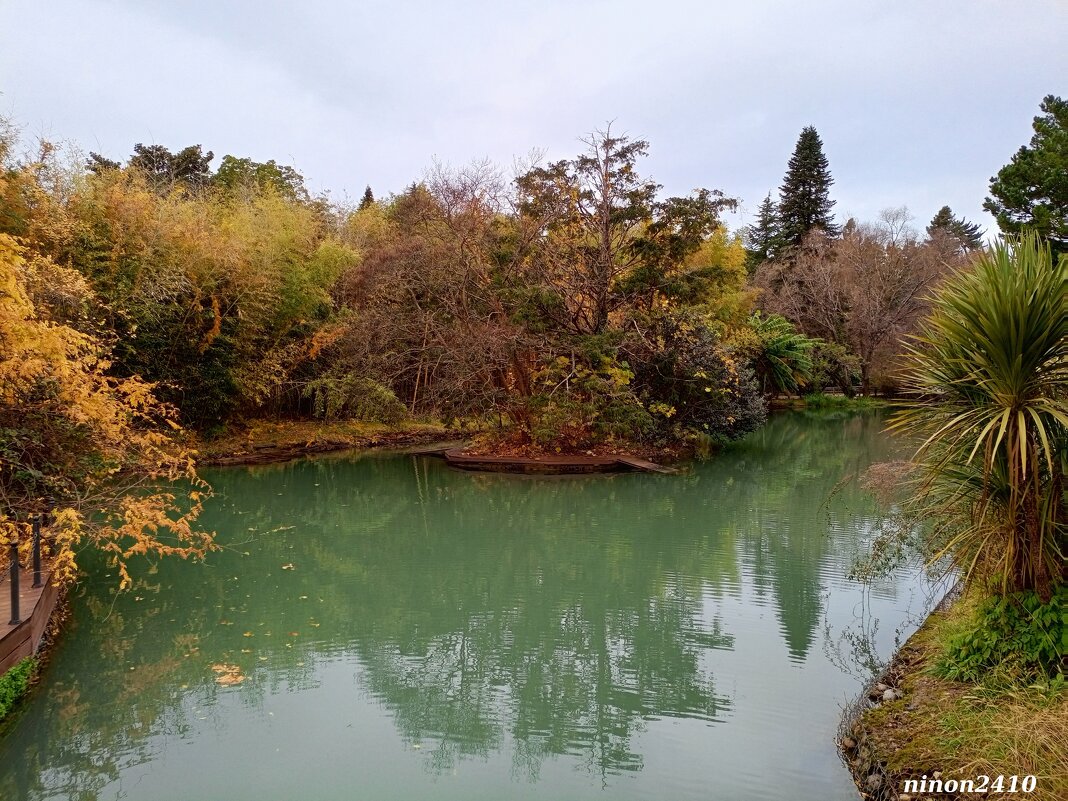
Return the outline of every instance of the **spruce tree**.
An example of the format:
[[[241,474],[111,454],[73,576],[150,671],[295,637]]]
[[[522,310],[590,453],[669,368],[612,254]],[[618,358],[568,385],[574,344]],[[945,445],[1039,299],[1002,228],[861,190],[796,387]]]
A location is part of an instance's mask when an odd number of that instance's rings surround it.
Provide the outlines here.
[[[778,213],[782,246],[786,248],[798,247],[810,231],[817,228],[832,236],[838,236],[839,230],[833,221],[832,208],[836,203],[829,198],[829,189],[833,181],[819,135],[814,127],[808,126],[803,129],[800,135],[781,187]]]
[[[982,249],[982,230],[979,224],[969,222],[963,218],[958,218],[954,216],[949,206],[943,206],[936,214],[926,229],[928,237],[933,237],[939,232],[949,235],[959,241],[961,249],[965,251]]]
[[[769,193],[759,207],[756,222],[747,228],[745,236],[745,243],[747,254],[747,267],[751,273],[761,264],[774,258],[778,251],[780,234],[778,212],[777,208]]]
[[[375,200],[371,187],[368,185],[366,188],[357,210],[362,210],[374,204]]]

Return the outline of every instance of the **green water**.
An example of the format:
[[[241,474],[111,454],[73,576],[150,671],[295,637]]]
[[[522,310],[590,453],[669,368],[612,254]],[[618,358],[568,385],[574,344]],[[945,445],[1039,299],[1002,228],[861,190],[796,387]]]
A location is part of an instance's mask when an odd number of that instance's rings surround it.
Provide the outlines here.
[[[857,797],[832,743],[841,708],[858,691],[863,671],[855,662],[871,648],[886,657],[910,615],[922,613],[923,591],[915,572],[904,572],[866,591],[845,576],[878,521],[869,498],[842,480],[891,453],[878,416],[819,417],[779,415],[753,437],[682,476],[644,475],[540,479],[454,472],[433,458],[366,454],[207,474],[217,493],[203,517],[227,548],[202,564],[162,562],[125,595],[112,593],[115,577],[96,567],[72,598],[72,618],[37,690],[0,737],[0,798],[155,801],[279,801],[293,799],[779,799],[824,801]],[[222,687],[213,665],[238,667],[244,682]]]

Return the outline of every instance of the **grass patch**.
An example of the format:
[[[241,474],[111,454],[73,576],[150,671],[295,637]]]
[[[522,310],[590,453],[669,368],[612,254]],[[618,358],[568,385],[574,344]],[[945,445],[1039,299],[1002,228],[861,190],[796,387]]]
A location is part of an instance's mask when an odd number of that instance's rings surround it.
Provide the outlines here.
[[[802,397],[806,408],[816,410],[859,410],[880,408],[887,405],[886,401],[866,396],[856,396],[851,398],[845,395],[835,394],[811,393]]]
[[[37,660],[33,657],[26,657],[17,663],[0,677],[0,722],[4,719],[14,707],[27,690],[37,669]]]
[[[972,631],[984,608],[984,600],[965,597],[943,612],[935,612],[902,649],[893,666],[903,698],[866,711],[861,720],[867,732],[867,744],[875,759],[884,763],[897,791],[901,793],[904,779],[941,772],[944,779],[974,779],[978,776],[1037,776],[1037,789],[1027,797],[1036,801],[1060,801],[1068,796],[1068,688],[1061,673],[1016,684],[1006,682],[1013,676],[995,670],[982,681],[956,681],[943,677],[948,643],[958,642],[963,634]]]

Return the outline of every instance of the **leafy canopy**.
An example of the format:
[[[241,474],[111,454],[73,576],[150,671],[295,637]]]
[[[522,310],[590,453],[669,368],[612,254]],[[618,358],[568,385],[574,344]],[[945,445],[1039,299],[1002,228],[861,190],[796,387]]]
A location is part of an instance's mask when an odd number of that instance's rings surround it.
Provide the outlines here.
[[[984,201],[984,208],[995,216],[1002,231],[1015,234],[1026,228],[1032,228],[1048,240],[1055,255],[1068,252],[1068,101],[1053,95],[1047,95],[1040,104],[1042,115],[1034,117],[1033,125],[1034,133],[1028,145],[1022,146],[1007,164],[990,180],[990,196]]]

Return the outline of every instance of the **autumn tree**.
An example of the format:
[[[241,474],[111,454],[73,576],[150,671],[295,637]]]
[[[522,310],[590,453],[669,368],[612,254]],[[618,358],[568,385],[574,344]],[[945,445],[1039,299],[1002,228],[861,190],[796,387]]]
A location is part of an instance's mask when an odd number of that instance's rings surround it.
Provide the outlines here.
[[[128,564],[133,557],[202,556],[214,547],[212,536],[194,529],[204,486],[195,473],[192,455],[176,444],[169,432],[175,427],[173,410],[154,398],[152,387],[139,378],[117,378],[110,376],[106,350],[98,340],[54,319],[48,303],[40,303],[45,285],[88,307],[95,301],[81,276],[37,254],[32,254],[8,235],[0,234],[0,419],[0,540],[25,539],[28,516],[48,511],[54,513],[53,538],[49,546],[53,580],[62,584],[73,580],[77,572],[76,553],[87,544],[109,554],[124,586],[130,583]],[[182,484],[193,489],[183,493]]]
[[[831,237],[838,235],[838,227],[834,224],[832,209],[835,203],[829,196],[830,187],[833,183],[827,158],[824,154],[822,141],[814,127],[808,126],[802,130],[791,158],[781,187],[778,208],[779,228],[782,248],[795,248],[801,245],[812,231],[816,229]]]
[[[724,276],[723,261],[713,253],[717,236],[721,236],[720,211],[735,207],[735,201],[715,190],[699,189],[687,197],[658,198],[659,185],[639,174],[636,162],[647,153],[647,143],[605,130],[585,139],[586,151],[575,159],[533,169],[517,178],[519,223],[525,248],[522,264],[521,309],[528,318],[540,320],[550,348],[559,354],[558,368],[547,373],[533,401],[565,417],[568,404],[580,410],[588,429],[615,422],[635,435],[677,426],[730,436],[752,429],[763,418],[752,374],[747,365],[734,363],[715,315],[732,300],[716,296]],[[739,273],[744,275],[744,249],[735,239]]]
[[[211,179],[210,161],[214,158],[211,150],[204,154],[201,145],[192,145],[173,153],[163,145],[146,145],[139,143],[134,146],[133,153],[125,166],[142,172],[155,188],[166,191],[180,184],[196,190],[207,185]],[[95,173],[105,172],[121,167],[120,163],[106,158],[96,153],[91,153],[86,166]]]
[[[413,414],[486,415],[510,424],[508,435],[540,447],[583,448],[610,438],[632,439],[664,434],[674,427],[696,427],[728,435],[751,429],[764,412],[747,363],[734,361],[722,335],[724,327],[748,314],[744,247],[719,224],[718,211],[734,203],[719,193],[701,189],[687,198],[659,198],[657,183],[642,177],[635,167],[647,144],[603,132],[588,138],[586,152],[571,160],[535,166],[521,173],[510,188],[489,164],[477,164],[461,170],[437,169],[388,203],[368,206],[350,216],[345,235],[365,256],[334,288],[340,318],[320,356],[332,387],[369,398],[384,388]]]
[[[503,185],[497,170],[483,162],[459,170],[437,167],[387,204],[371,204],[351,215],[346,236],[364,254],[362,260],[344,273],[334,288],[335,301],[341,312],[337,325],[323,333],[322,378],[314,380],[311,391],[342,393],[353,405],[378,398],[380,409],[387,409],[393,396],[412,414],[452,416],[496,412],[507,415],[515,410],[507,399],[523,395],[530,379],[522,328],[511,321],[503,297],[507,276],[510,225],[502,217]]]
[[[583,140],[588,150],[576,158],[532,169],[517,179],[518,210],[528,244],[527,271],[541,293],[532,299],[541,313],[560,329],[576,334],[597,335],[607,328],[611,314],[630,301],[649,304],[659,292],[668,291],[682,261],[718,228],[720,211],[736,207],[736,202],[717,190],[700,189],[688,197],[656,198],[660,185],[637,174],[636,162],[648,152],[648,142],[613,135],[609,129]]]
[[[1043,99],[1040,108],[1043,113],[1033,119],[1034,134],[1028,145],[1023,145],[990,182],[990,196],[984,201],[984,208],[994,215],[1002,232],[1017,233],[1026,228],[1033,229],[1049,242],[1056,260],[1058,254],[1068,252],[1068,101],[1051,94]]]
[[[756,283],[766,290],[762,302],[768,311],[780,314],[797,324],[806,335],[840,345],[858,357],[860,372],[860,390],[866,393],[877,386],[892,386],[896,361],[903,348],[902,341],[927,309],[927,297],[943,276],[959,261],[959,245],[942,237],[923,242],[909,224],[907,209],[884,210],[877,224],[858,224],[839,241],[814,231],[790,264],[770,262],[757,274]]]
[[[286,171],[258,170],[254,162],[230,160],[223,180],[192,191],[184,184],[167,187],[138,167],[107,168],[85,174],[45,153],[35,163],[6,163],[8,188],[0,205],[25,224],[9,228],[40,253],[78,270],[88,282],[99,305],[92,319],[100,323],[99,335],[114,339],[111,371],[117,375],[141,377],[158,384],[157,395],[179,408],[183,422],[205,429],[224,424],[236,414],[299,408],[299,394],[289,378],[310,346],[307,340],[331,313],[330,285],[356,254],[336,239],[336,227],[320,206],[278,190],[271,175],[288,181]]]

